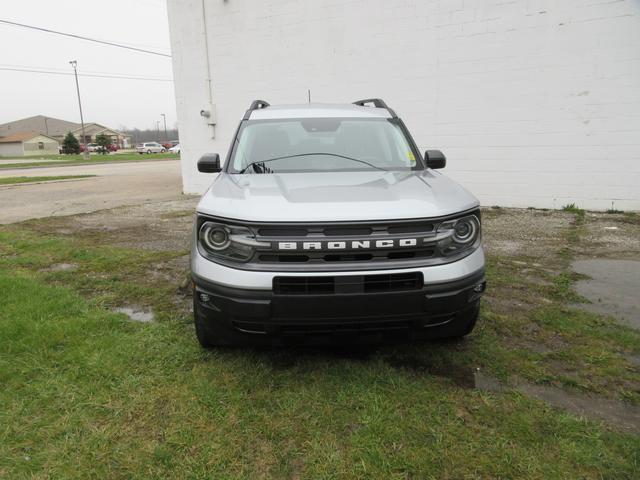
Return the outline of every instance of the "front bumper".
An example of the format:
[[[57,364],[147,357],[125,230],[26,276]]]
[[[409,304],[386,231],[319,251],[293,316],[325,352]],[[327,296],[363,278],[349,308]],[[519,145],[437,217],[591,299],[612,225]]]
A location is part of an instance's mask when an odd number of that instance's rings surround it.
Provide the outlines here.
[[[472,326],[478,313],[480,300],[485,284],[483,266],[468,275],[451,281],[425,284],[420,288],[402,291],[317,294],[282,294],[267,290],[252,290],[221,285],[210,281],[194,273],[194,313],[216,343],[222,345],[275,345],[291,343],[318,344],[334,344],[343,340],[353,343],[369,343],[393,339],[406,340],[463,335],[468,325]]]
[[[354,275],[353,271],[278,272],[247,270],[239,268],[231,268],[211,261],[201,256],[194,244],[191,253],[191,271],[195,279],[201,279],[207,282],[221,286],[246,290],[257,290],[272,291],[274,277],[282,275],[307,277],[312,276],[347,276]],[[383,264],[379,270],[368,270],[360,273],[371,275],[390,273],[399,273],[422,272],[425,286],[451,282],[469,277],[480,270],[484,269],[485,261],[484,253],[482,248],[478,248],[473,253],[459,260],[446,264],[412,268],[398,268],[391,270],[382,268]]]

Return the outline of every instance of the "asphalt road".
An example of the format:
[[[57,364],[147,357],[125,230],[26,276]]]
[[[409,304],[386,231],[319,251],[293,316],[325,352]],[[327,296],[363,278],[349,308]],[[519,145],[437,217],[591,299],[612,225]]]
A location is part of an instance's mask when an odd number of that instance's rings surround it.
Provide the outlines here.
[[[0,170],[0,177],[34,176],[85,175],[97,175],[96,177],[35,184],[0,186],[0,224],[14,223],[28,219],[84,213],[121,206],[138,204],[148,202],[178,199],[182,197],[182,186],[179,160],[164,160],[158,161],[35,168],[23,169]]]

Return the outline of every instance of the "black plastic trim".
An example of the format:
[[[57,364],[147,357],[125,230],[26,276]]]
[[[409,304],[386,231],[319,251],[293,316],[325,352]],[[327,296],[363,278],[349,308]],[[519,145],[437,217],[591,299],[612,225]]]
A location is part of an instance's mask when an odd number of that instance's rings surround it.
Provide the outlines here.
[[[248,301],[255,300],[271,300],[275,295],[272,289],[250,289],[227,286],[215,283],[200,276],[192,272],[191,276],[197,290],[207,293],[220,295],[225,297],[239,299],[244,299]],[[484,267],[475,272],[452,281],[426,284],[418,291],[428,294],[438,294],[446,292],[456,293],[484,281],[485,273]],[[397,295],[403,293],[415,293],[415,289],[402,292],[395,291],[370,293],[367,295]],[[326,298],[328,295],[309,295],[309,296]],[[341,296],[350,295],[363,295],[359,293],[357,294],[340,294]],[[297,298],[303,295],[293,295]],[[279,298],[284,295],[278,295]]]
[[[391,114],[392,118],[398,118],[396,114],[382,99],[378,98],[372,98],[360,100],[353,102],[354,105],[363,106],[363,108],[367,104],[373,104],[377,108],[382,108],[387,109],[390,114]]]
[[[251,113],[255,110],[266,108],[270,106],[271,105],[267,102],[263,100],[254,100],[251,104],[248,110],[246,111],[244,117],[243,115],[243,120],[248,120],[250,117]]]

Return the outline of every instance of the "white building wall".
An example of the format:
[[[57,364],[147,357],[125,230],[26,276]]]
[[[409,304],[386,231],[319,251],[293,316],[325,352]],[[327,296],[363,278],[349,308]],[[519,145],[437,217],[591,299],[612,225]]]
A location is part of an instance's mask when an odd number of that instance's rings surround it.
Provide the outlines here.
[[[24,154],[22,142],[13,142],[11,143],[0,143],[0,157],[10,157],[21,156]]]
[[[219,152],[224,158],[239,120],[253,98],[261,98],[273,103],[305,103],[310,88],[313,101],[335,103],[371,97],[382,97],[403,118],[421,149],[440,148],[448,157],[446,174],[466,185],[485,205],[557,207],[573,202],[590,209],[640,209],[640,2],[636,0],[504,0],[168,0],[168,6],[185,192],[203,192],[212,178],[196,172],[196,159],[205,152]],[[200,111],[210,109],[209,102],[216,104],[215,138]]]

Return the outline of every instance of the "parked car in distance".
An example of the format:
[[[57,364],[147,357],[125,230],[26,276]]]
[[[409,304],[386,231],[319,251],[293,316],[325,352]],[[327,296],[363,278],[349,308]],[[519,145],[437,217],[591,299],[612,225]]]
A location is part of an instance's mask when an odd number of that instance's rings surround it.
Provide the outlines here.
[[[179,154],[180,152],[180,145],[179,143],[174,146],[170,148],[169,147],[169,152]]]
[[[86,144],[87,151],[92,152],[96,152],[100,147],[98,144],[94,143],[90,143]],[[80,151],[83,152],[85,151],[85,145],[81,144],[80,147]]]
[[[149,154],[154,153],[163,153],[167,150],[164,146],[157,142],[147,142],[141,143],[136,145],[136,150],[140,155],[145,153]]]
[[[366,99],[346,105],[311,104],[274,106],[260,100],[254,101],[242,119],[225,162],[214,152],[199,159],[198,171],[218,175],[197,205],[191,255],[195,332],[202,347],[229,345],[262,345],[359,343],[464,336],[474,330],[486,284],[479,201],[469,192],[439,172],[447,164],[444,154],[436,149],[421,153],[401,119],[380,99]]]
[[[172,147],[174,146],[171,142],[165,141],[160,144],[168,150]]]

